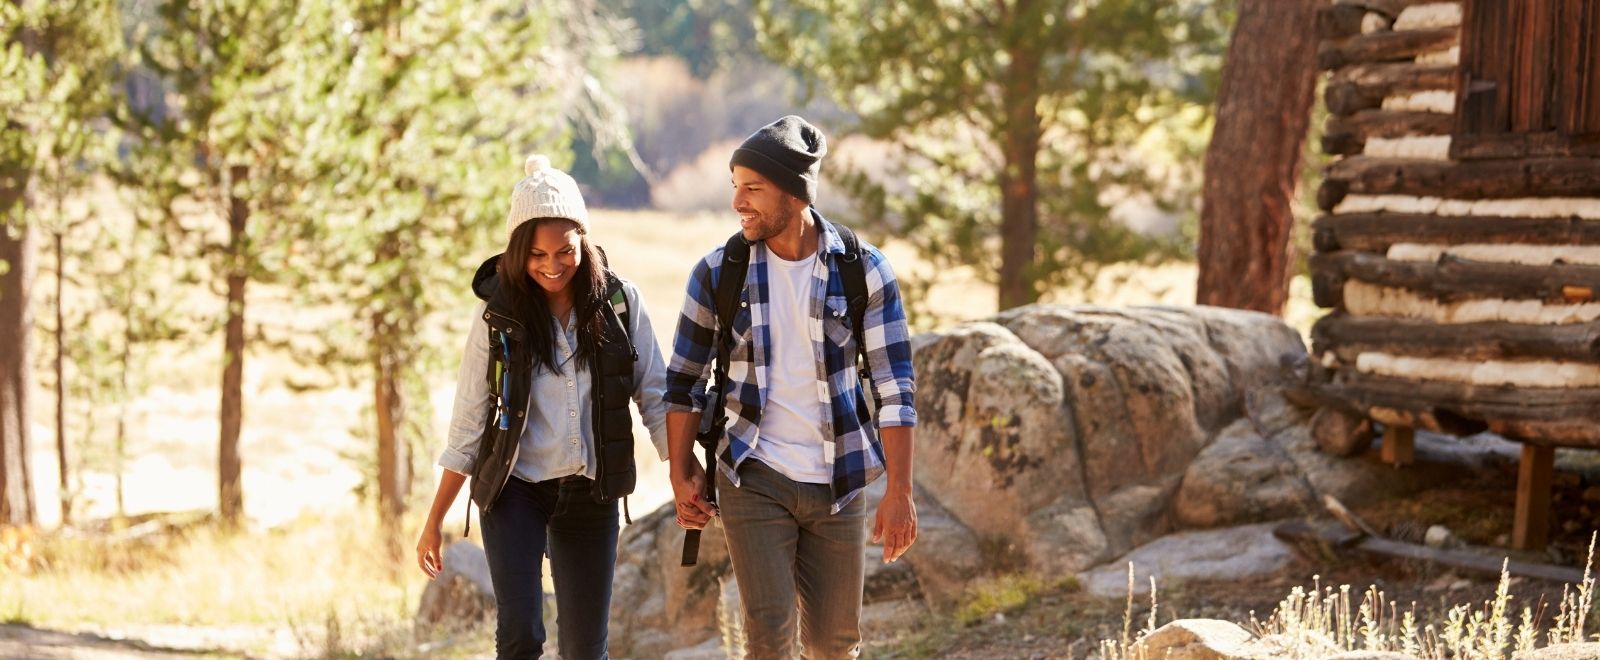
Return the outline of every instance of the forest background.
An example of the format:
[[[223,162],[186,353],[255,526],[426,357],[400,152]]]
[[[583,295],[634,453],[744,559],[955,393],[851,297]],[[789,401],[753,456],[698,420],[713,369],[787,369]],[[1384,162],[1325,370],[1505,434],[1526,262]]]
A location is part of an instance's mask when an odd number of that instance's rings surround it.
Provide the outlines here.
[[[638,284],[665,345],[691,264],[736,228],[728,206],[727,157],[744,135],[784,114],[800,113],[825,129],[831,143],[819,209],[885,247],[905,285],[915,328],[928,331],[1026,303],[1221,304],[1278,313],[1303,332],[1315,317],[1303,265],[1318,169],[1311,34],[1231,34],[1240,11],[1306,18],[1315,2],[1144,0],[871,3],[860,0],[346,0],[10,0],[0,4],[0,105],[7,117],[0,153],[0,526],[0,619],[101,631],[245,626],[249,644],[286,645],[285,634],[328,636],[366,620],[374,631],[408,617],[424,582],[407,557],[433,486],[472,297],[467,283],[478,262],[501,249],[504,205],[526,154],[543,153],[579,180],[614,268]],[[1230,39],[1295,66],[1283,89],[1239,91],[1232,102],[1288,108],[1272,155],[1229,171],[1270,170],[1291,203],[1275,214],[1279,246],[1256,250],[1259,199],[1246,190],[1203,192],[1206,155],[1219,107],[1219,95]],[[663,467],[641,446],[641,487],[632,510],[648,511],[668,498]],[[1232,236],[1247,263],[1203,287],[1202,267],[1223,268]],[[1202,225],[1222,246],[1201,248]]]

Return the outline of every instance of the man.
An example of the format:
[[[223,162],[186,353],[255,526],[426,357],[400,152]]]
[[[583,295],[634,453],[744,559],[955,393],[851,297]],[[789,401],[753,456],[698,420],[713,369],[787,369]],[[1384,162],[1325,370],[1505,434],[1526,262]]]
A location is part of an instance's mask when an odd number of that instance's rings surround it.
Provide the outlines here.
[[[916,539],[916,516],[912,501],[913,383],[909,338],[897,283],[885,257],[874,247],[861,243],[857,254],[849,253],[839,231],[812,207],[826,142],[822,133],[798,116],[786,116],[752,134],[731,156],[732,207],[739,215],[742,238],[750,244],[740,300],[730,326],[723,411],[705,409],[716,402],[705,389],[718,349],[717,285],[725,266],[723,247],[710,252],[693,270],[678,325],[667,385],[669,457],[679,524],[688,529],[702,529],[712,515],[721,518],[741,596],[749,658],[791,658],[796,629],[796,605],[805,658],[855,657],[859,651],[867,512],[862,490],[887,471],[887,487],[872,526],[872,541],[884,543],[884,561],[896,561]],[[707,473],[692,453],[702,414],[716,418],[726,412],[725,432],[716,449],[717,506],[701,496]],[[863,261],[866,295],[859,329],[854,325],[840,266],[853,257]],[[881,442],[871,427],[857,370],[858,340],[864,341]]]

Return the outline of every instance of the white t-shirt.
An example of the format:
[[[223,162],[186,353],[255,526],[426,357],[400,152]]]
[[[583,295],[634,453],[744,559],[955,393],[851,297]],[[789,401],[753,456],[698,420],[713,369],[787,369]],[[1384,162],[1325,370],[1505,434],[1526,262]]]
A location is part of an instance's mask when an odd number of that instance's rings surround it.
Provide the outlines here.
[[[768,301],[771,360],[768,366],[769,390],[751,455],[795,482],[828,484],[832,478],[832,466],[825,458],[822,403],[819,399],[818,378],[814,345],[809,330],[812,324],[808,308],[812,301],[812,274],[818,257],[816,252],[801,261],[784,261],[768,250]]]

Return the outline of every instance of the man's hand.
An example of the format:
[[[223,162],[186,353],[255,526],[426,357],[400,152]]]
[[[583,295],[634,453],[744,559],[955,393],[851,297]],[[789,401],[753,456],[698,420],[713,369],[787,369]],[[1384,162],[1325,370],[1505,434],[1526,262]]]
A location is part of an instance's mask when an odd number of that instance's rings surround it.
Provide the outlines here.
[[[898,489],[890,488],[885,494],[878,507],[871,542],[884,544],[883,557],[885,563],[892,563],[905,553],[915,541],[917,536],[917,518],[910,488]]]
[[[674,461],[671,470],[671,483],[673,488],[678,524],[685,529],[703,529],[713,515],[718,514],[715,509],[703,496],[705,483],[708,476],[697,460],[692,457],[682,462]]]

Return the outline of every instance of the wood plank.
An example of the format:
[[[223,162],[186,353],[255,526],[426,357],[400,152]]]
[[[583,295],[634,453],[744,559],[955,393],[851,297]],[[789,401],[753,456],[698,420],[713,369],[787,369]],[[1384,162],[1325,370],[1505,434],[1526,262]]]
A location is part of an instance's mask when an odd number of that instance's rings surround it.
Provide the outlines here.
[[[1319,190],[1318,201],[1324,211],[1331,211],[1347,194],[1431,196],[1464,199],[1486,199],[1563,196],[1580,197],[1600,197],[1600,159],[1574,158],[1549,158],[1508,161],[1492,160],[1457,162],[1430,160],[1352,156],[1333,163],[1327,170],[1323,190]]]
[[[1458,37],[1457,27],[1432,29],[1373,32],[1350,37],[1342,40],[1322,42],[1317,51],[1318,66],[1325,71],[1360,63],[1413,61],[1420,54],[1446,49],[1456,44]]]
[[[1359,154],[1363,149],[1367,140],[1371,138],[1393,138],[1436,135],[1449,135],[1453,125],[1453,119],[1448,115],[1437,113],[1394,111],[1387,111],[1380,109],[1365,109],[1346,115],[1330,114],[1325,124],[1321,145],[1325,153],[1341,155]]]
[[[1509,127],[1509,99],[1511,91],[1512,30],[1512,4],[1501,0],[1462,0],[1461,43],[1456,117],[1458,134],[1505,133]]]
[[[1555,40],[1556,75],[1554,95],[1557,110],[1553,120],[1558,131],[1569,135],[1586,135],[1600,133],[1600,62],[1595,61],[1600,58],[1600,0],[1561,0],[1559,4]]]
[[[1442,412],[1467,420],[1510,420],[1583,422],[1591,425],[1593,434],[1561,439],[1557,444],[1576,446],[1600,446],[1600,388],[1543,388],[1477,385],[1445,381],[1424,381],[1359,373],[1351,368],[1334,370],[1331,382],[1314,386],[1322,390],[1321,394],[1346,401],[1358,409],[1382,408],[1438,415]]]
[[[1316,32],[1319,39],[1328,40],[1343,39],[1361,34],[1363,23],[1368,12],[1366,8],[1348,4],[1336,4],[1322,7],[1317,10],[1316,21]]]
[[[1457,72],[1455,66],[1442,64],[1421,64],[1405,62],[1394,63],[1362,64],[1341,69],[1329,79],[1324,92],[1324,101],[1330,113],[1341,116],[1354,114],[1361,111],[1381,108],[1384,98],[1391,95],[1423,91],[1455,90]]]
[[[1600,134],[1582,135],[1568,135],[1553,130],[1539,133],[1520,134],[1515,133],[1458,135],[1453,136],[1450,147],[1451,160],[1490,159],[1547,158],[1581,157],[1588,158],[1600,157]]]
[[[1353,364],[1357,355],[1366,351],[1423,357],[1445,357],[1477,360],[1500,359],[1534,359],[1585,362],[1600,361],[1600,322],[1545,326],[1526,325],[1502,322],[1455,324],[1440,324],[1417,320],[1380,317],[1356,317],[1343,314],[1331,314],[1317,321],[1311,330],[1312,352],[1317,355],[1333,350],[1342,362]]]
[[[1600,290],[1600,266],[1558,264],[1541,266],[1474,262],[1446,256],[1437,262],[1412,262],[1392,260],[1370,253],[1344,251],[1314,254],[1310,259],[1313,274],[1320,271],[1336,273],[1339,280],[1354,279],[1373,284],[1405,289],[1445,302],[1475,299],[1533,299],[1555,303],[1566,303],[1564,287],[1577,286]]]
[[[1312,222],[1313,244],[1319,253],[1346,250],[1385,253],[1394,243],[1414,243],[1452,245],[1493,243],[1498,244],[1556,245],[1600,245],[1600,220],[1587,220],[1575,217],[1555,218],[1534,218],[1487,216],[1442,216],[1422,214],[1342,214],[1321,216]]]
[[[1523,444],[1519,466],[1512,537],[1513,547],[1520,550],[1542,550],[1547,545],[1551,497],[1551,483],[1553,472],[1554,448],[1546,445]]]
[[[1509,44],[1512,53],[1509,108],[1510,130],[1514,133],[1531,133],[1548,131],[1554,128],[1551,111],[1550,98],[1553,92],[1555,77],[1553,53],[1556,10],[1552,0],[1537,0],[1530,2],[1512,3],[1515,25],[1510,26],[1515,39]]]
[[[1274,528],[1273,536],[1287,544],[1302,547],[1311,546],[1358,552],[1373,557],[1410,559],[1437,563],[1488,576],[1499,576],[1503,569],[1513,576],[1570,584],[1580,584],[1584,578],[1583,572],[1577,568],[1513,560],[1463,549],[1441,549],[1401,542],[1349,530],[1343,525],[1329,521],[1318,523],[1297,520],[1283,523]]]
[[[1391,19],[1397,18],[1406,8],[1414,5],[1427,4],[1441,0],[1334,0],[1334,5],[1347,5],[1359,7],[1369,11],[1381,14]]]
[[[1381,459],[1386,463],[1396,466],[1410,465],[1415,462],[1414,435],[1414,428],[1407,426],[1388,425],[1384,429],[1381,450]]]

